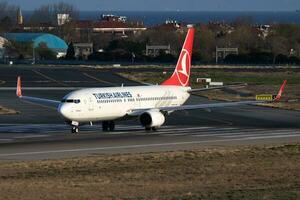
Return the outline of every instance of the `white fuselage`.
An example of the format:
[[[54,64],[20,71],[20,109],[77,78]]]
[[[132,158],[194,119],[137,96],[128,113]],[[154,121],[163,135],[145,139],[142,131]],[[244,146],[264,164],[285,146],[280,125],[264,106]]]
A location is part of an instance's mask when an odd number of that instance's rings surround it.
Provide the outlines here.
[[[121,87],[93,88],[83,89],[72,92],[65,96],[58,109],[58,110],[67,121],[87,122],[113,120],[125,117],[131,110],[144,109],[153,109],[161,107],[176,106],[180,106],[188,99],[190,95],[187,91],[190,87],[172,86],[165,86],[157,85],[155,86],[143,86]]]

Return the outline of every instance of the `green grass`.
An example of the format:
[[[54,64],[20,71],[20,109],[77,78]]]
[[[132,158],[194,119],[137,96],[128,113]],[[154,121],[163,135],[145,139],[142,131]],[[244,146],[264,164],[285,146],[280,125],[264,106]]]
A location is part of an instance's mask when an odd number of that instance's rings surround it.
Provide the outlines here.
[[[213,78],[211,79],[214,81],[221,81],[227,84],[233,83],[240,82],[259,85],[264,84],[269,85],[280,84],[284,81],[283,80],[287,79],[289,84],[300,84],[300,72],[287,71],[259,72],[229,72],[223,71],[211,70],[207,72],[200,72],[196,71],[196,72],[192,74],[192,81],[195,81],[197,77]]]
[[[194,69],[191,76],[191,81],[192,85],[196,83],[196,78],[212,78],[212,81],[220,82],[224,82],[225,84],[240,83],[245,83],[259,85],[273,85],[280,84],[286,79],[288,80],[288,84],[300,84],[300,72],[290,71],[283,71],[259,72],[246,71],[240,72],[235,72],[223,70],[212,70],[214,69],[204,70]],[[143,82],[147,82],[157,84],[155,83],[160,83],[165,80],[172,75],[171,71],[164,75],[163,71],[136,73],[138,72],[126,73],[122,73],[120,74],[126,77],[130,77],[136,80]]]

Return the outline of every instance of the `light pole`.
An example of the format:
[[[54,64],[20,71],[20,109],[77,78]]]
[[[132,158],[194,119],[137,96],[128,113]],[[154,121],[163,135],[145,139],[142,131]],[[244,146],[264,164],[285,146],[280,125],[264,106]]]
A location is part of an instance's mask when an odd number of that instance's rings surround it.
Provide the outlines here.
[[[35,64],[35,49],[33,44],[32,52],[32,56],[33,56],[32,60],[32,64]]]

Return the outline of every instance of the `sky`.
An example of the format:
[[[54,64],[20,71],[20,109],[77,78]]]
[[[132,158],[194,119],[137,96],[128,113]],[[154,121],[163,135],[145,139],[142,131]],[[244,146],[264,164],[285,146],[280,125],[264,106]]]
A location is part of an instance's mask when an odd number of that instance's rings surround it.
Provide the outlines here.
[[[184,11],[291,11],[300,10],[300,0],[63,0],[63,3],[64,2],[72,4],[78,9],[87,11],[90,10],[95,11],[99,10],[118,11],[173,11],[177,10]],[[42,5],[50,3],[61,2],[62,0],[8,0],[7,2],[20,6],[24,10],[33,10],[38,7]]]

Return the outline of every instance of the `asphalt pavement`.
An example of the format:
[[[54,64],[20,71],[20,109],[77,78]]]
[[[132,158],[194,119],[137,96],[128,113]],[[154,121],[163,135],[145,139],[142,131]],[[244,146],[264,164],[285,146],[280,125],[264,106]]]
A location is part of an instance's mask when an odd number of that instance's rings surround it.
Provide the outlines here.
[[[246,106],[230,108],[220,108],[209,110],[200,110],[176,112],[167,118],[166,125],[154,133],[146,133],[136,121],[117,122],[117,131],[112,133],[102,133],[100,123],[82,127],[80,134],[74,135],[70,134],[70,127],[63,122],[55,109],[26,102],[16,98],[14,88],[16,84],[16,76],[21,76],[25,95],[61,100],[65,94],[75,89],[85,87],[104,87],[124,85],[138,85],[138,83],[122,78],[109,69],[97,69],[77,67],[42,67],[21,66],[17,67],[0,67],[0,105],[17,110],[21,114],[0,116],[0,161],[7,161],[58,158],[107,153],[122,153],[159,151],[198,148],[210,146],[257,144],[295,142],[300,141],[300,112],[254,106]],[[193,95],[186,104],[192,104],[207,103],[212,102],[205,98]]]

